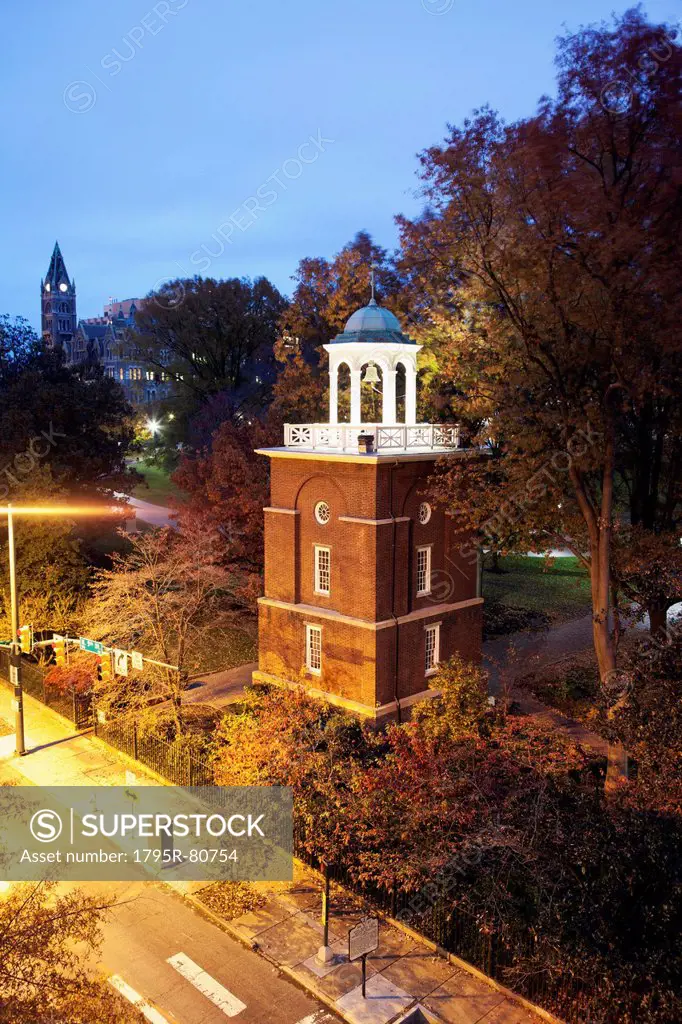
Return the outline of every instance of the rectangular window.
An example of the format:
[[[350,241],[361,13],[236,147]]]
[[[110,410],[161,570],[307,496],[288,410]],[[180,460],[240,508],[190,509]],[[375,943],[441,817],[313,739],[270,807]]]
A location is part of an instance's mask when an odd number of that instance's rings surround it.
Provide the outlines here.
[[[435,672],[439,663],[440,657],[440,624],[435,624],[425,627],[425,673],[427,676]]]
[[[330,595],[331,570],[331,554],[329,548],[315,545],[315,566],[314,589],[316,594]]]
[[[417,587],[417,596],[422,596],[430,594],[431,590],[431,547],[417,547],[416,575]]]
[[[306,665],[309,671],[317,674],[321,674],[322,629],[320,626],[306,625]]]

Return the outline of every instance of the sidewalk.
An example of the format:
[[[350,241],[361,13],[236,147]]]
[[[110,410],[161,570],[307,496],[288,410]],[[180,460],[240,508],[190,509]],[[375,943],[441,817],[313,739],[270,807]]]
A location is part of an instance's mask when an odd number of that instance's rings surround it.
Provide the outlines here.
[[[90,735],[78,733],[72,724],[31,697],[24,695],[25,729],[25,744],[29,754],[20,758],[14,756],[15,746],[14,733],[0,737],[0,759],[11,758],[11,767],[31,784],[57,786],[106,785],[133,785],[132,772],[135,785],[160,785],[158,781],[140,765],[129,760]],[[12,693],[5,681],[0,681],[0,716],[13,730],[15,717],[12,708]]]
[[[347,931],[365,915],[358,901],[346,893],[333,892],[329,942],[336,956],[331,964],[319,965],[315,955],[322,942],[320,881],[314,873],[297,865],[293,884],[256,884],[264,899],[263,907],[226,923],[200,902],[205,883],[177,883],[172,886],[198,909],[247,946],[253,948],[284,973],[351,1024],[385,1024],[399,1020],[418,1004],[425,1009],[422,1020],[439,1024],[533,1024],[550,1016],[531,1013],[497,986],[458,962],[437,956],[433,947],[390,923],[380,922],[380,946],[367,960],[367,1000],[362,1000],[360,965],[347,962]],[[0,736],[0,758],[29,783],[57,785],[130,785],[132,769],[136,785],[159,784],[151,774],[89,735],[75,733],[70,724],[31,698],[25,697],[26,743],[29,754],[21,758],[13,757],[14,736]],[[0,719],[13,723],[10,688],[0,683]]]
[[[335,956],[331,964],[319,964],[316,954],[322,943],[321,906],[321,883],[318,875],[295,861],[294,883],[286,885],[253,884],[265,898],[264,906],[229,921],[219,918],[228,932],[269,959],[278,968],[351,1024],[396,1024],[420,1008],[423,1017],[415,1016],[415,1024],[538,1024],[542,1020],[554,1020],[549,1014],[535,1014],[463,962],[437,955],[435,948],[406,930],[380,919],[378,949],[367,957],[367,999],[361,997],[361,963],[348,963],[348,930],[368,915],[357,898],[332,886],[329,941]],[[204,884],[193,886],[193,897],[200,903]]]

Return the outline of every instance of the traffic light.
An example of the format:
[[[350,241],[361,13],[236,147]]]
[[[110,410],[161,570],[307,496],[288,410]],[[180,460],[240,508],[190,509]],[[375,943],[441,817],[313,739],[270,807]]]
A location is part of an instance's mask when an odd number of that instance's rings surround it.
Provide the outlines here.
[[[60,667],[61,667],[66,665],[66,642],[64,637],[57,634],[53,634],[53,638],[52,645],[55,657],[55,664]]]
[[[97,678],[100,683],[106,683],[110,682],[112,676],[111,667],[111,653],[106,653],[98,658],[97,671]]]
[[[30,653],[32,649],[32,629],[31,625],[21,626],[18,632],[20,647],[22,653]]]

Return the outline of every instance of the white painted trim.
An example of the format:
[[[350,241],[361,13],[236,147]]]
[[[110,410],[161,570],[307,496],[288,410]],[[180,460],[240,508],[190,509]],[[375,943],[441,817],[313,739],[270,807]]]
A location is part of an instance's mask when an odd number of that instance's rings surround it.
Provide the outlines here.
[[[399,451],[386,450],[384,454],[373,453],[369,454],[353,453],[338,453],[307,450],[299,450],[286,447],[277,447],[265,449],[256,449],[254,453],[272,458],[282,458],[349,463],[363,463],[369,465],[378,465],[382,463],[401,462],[434,462],[441,458],[464,458],[479,457],[483,455],[488,456],[492,453],[476,449],[464,449],[446,450],[409,454]]]
[[[264,507],[263,511],[266,512],[294,515],[300,515],[300,511],[295,509],[282,508],[278,507]]]
[[[438,672],[440,664],[440,645],[441,621],[426,623],[424,626],[424,632],[425,636],[424,645],[424,653],[426,653],[426,634],[431,630],[435,630],[435,637],[434,652],[435,656],[434,665],[430,668],[425,670],[425,678],[435,675]]]
[[[410,522],[410,517],[403,516],[401,517],[381,519],[373,519],[360,517],[346,516],[339,516],[338,521],[343,522],[356,523],[366,525],[386,525],[391,524],[394,522]]]
[[[292,611],[298,614],[333,620],[337,622],[375,631],[382,629],[395,628],[396,620],[392,619],[379,621],[372,621],[346,615],[334,610],[301,603],[298,604],[271,598],[262,597],[257,600],[259,605],[276,608],[287,611]],[[419,609],[397,618],[398,625],[438,615],[442,616],[452,612],[483,604],[483,598],[473,598],[450,604],[441,604]]]
[[[331,597],[331,547],[327,545],[314,544],[314,593],[319,596],[327,597]],[[319,585],[320,581],[320,575],[319,552],[327,552],[329,559],[329,567],[328,571],[329,579],[329,585],[328,589],[321,589]]]
[[[305,667],[307,672],[319,676],[322,672],[322,641],[323,627],[317,623],[311,623],[305,622]],[[311,635],[313,630],[319,632],[320,642],[320,668],[315,668],[310,664],[311,660]]]
[[[415,571],[416,597],[425,597],[430,595],[432,591],[431,585],[432,567],[432,555],[433,543],[415,546]],[[424,552],[426,553],[426,568],[425,573],[426,587],[422,589],[419,588],[419,555]]]

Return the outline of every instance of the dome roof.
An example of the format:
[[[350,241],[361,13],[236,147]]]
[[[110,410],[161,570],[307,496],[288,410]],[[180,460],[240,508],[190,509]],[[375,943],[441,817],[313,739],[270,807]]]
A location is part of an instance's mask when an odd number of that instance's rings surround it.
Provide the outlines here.
[[[369,304],[353,313],[345,325],[344,333],[357,332],[369,332],[373,331],[384,332],[401,332],[401,325],[393,313],[377,304],[373,297]]]

